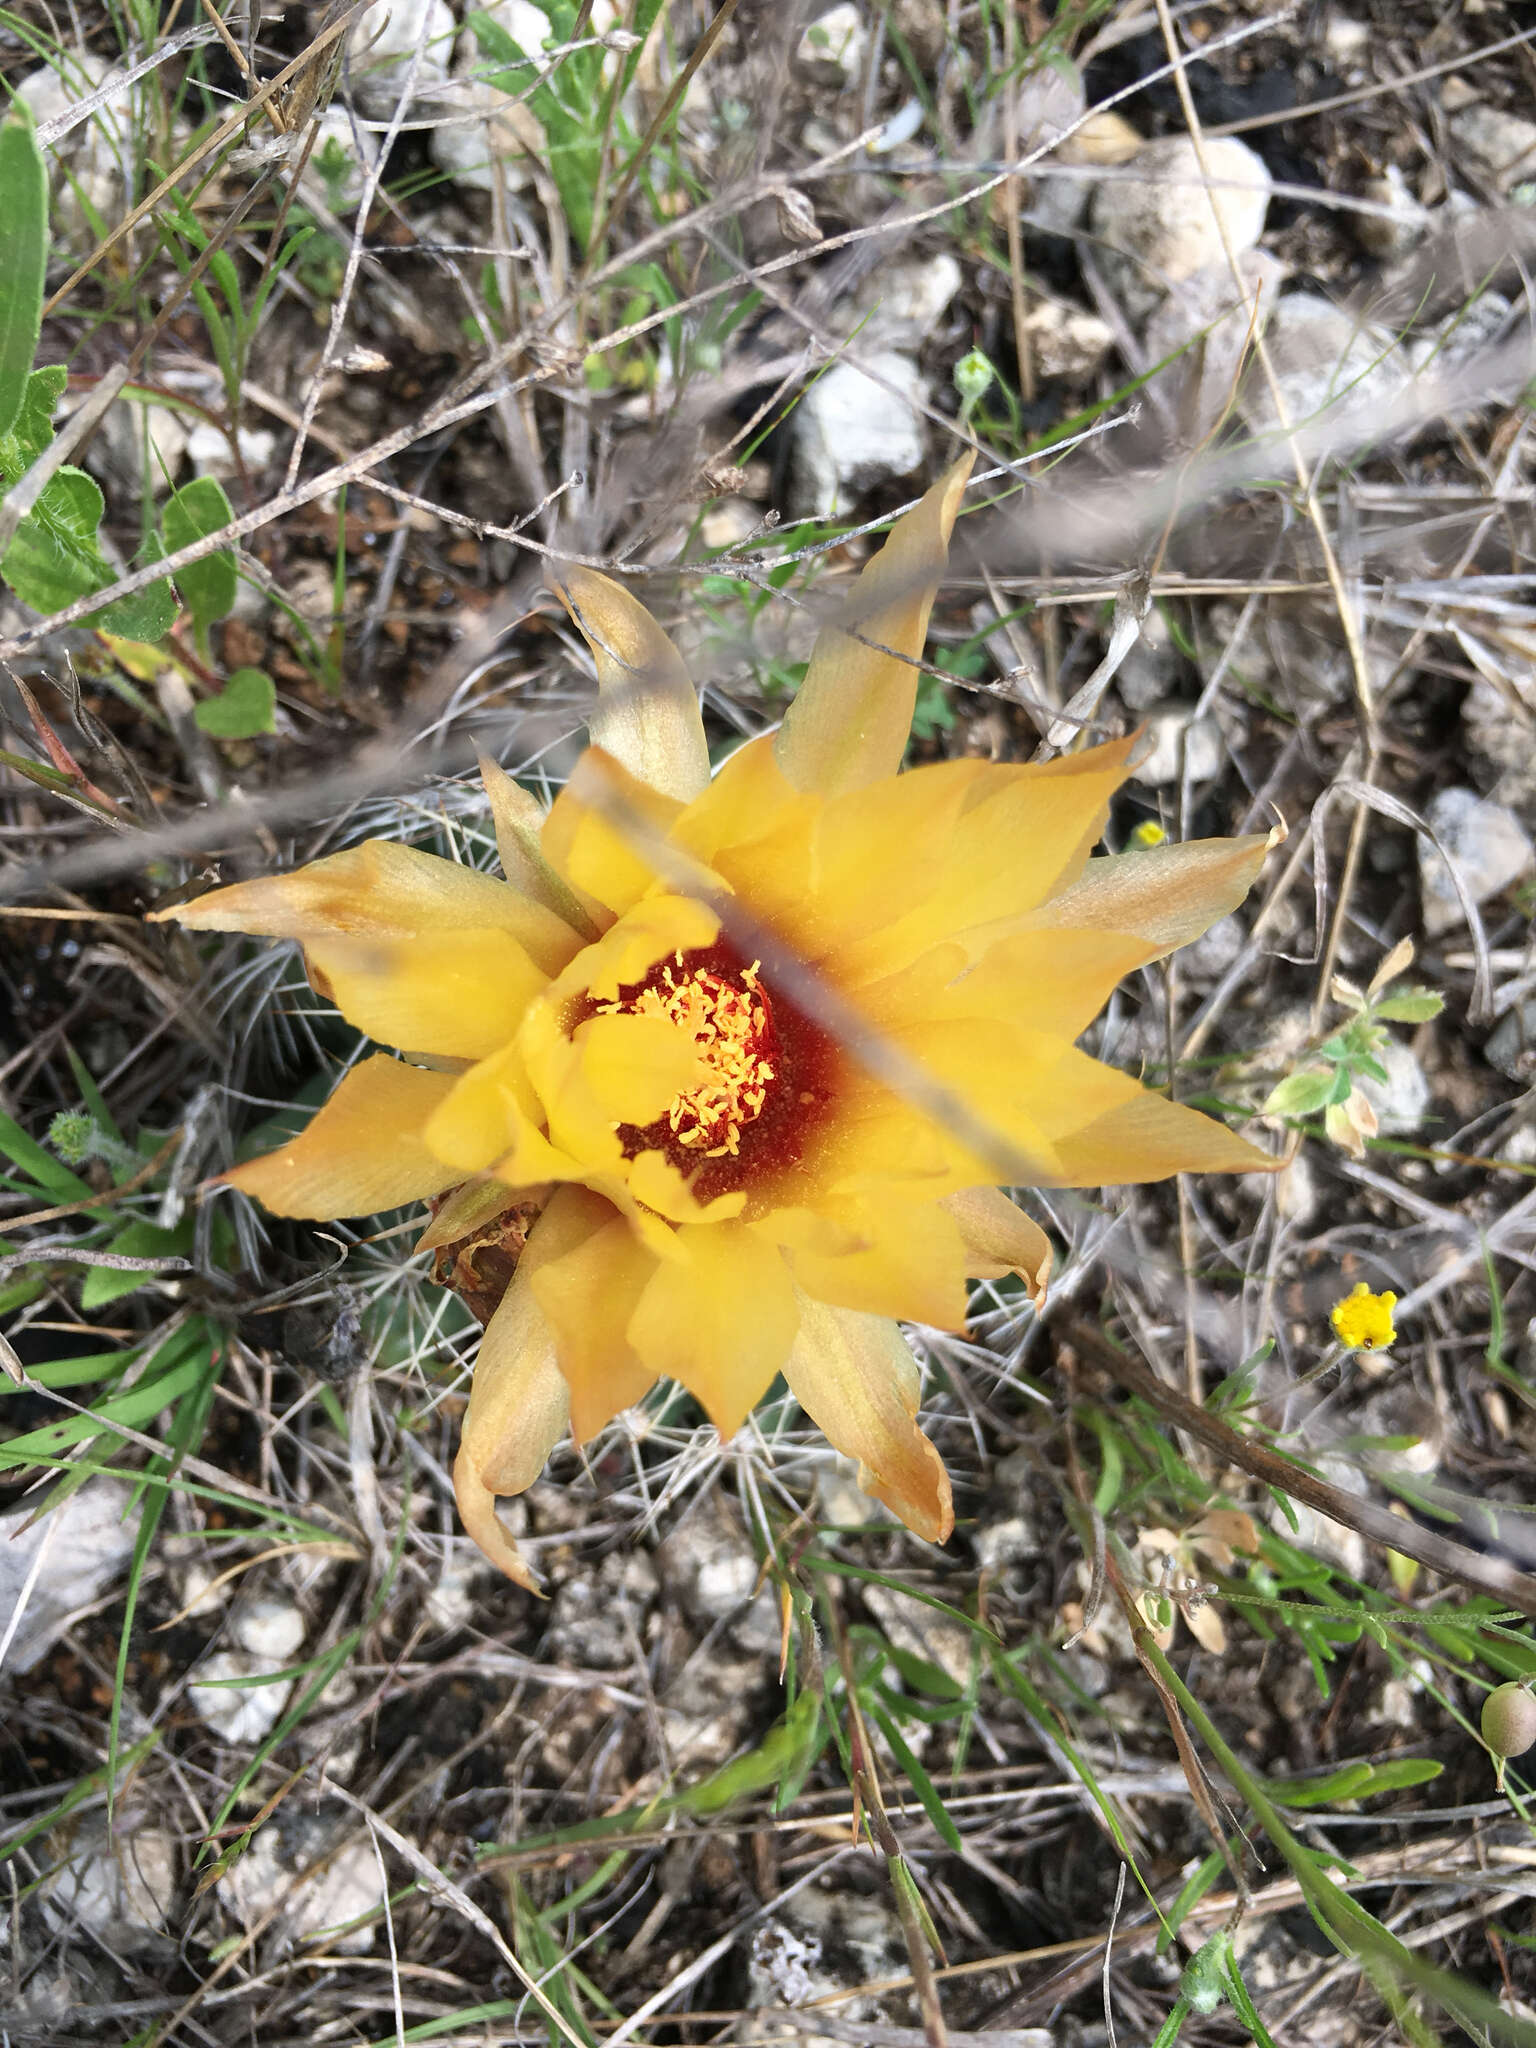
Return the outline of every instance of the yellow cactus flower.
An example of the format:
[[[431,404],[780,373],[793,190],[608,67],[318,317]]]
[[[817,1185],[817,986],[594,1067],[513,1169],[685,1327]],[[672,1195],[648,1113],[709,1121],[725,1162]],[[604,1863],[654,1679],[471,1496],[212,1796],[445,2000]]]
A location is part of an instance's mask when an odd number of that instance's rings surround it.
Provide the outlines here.
[[[948,1476],[916,1420],[919,1372],[896,1319],[963,1329],[967,1278],[1018,1275],[1038,1302],[1052,1258],[1044,1233],[995,1184],[1091,1187],[1276,1163],[1212,1120],[1154,1094],[1074,1045],[1122,976],[1197,936],[1242,900],[1265,853],[1263,836],[1091,858],[1133,750],[1120,741],[1031,767],[961,759],[901,773],[929,614],[971,464],[967,457],[896,524],[816,650],[781,729],[738,748],[712,778],[696,693],[671,642],[626,587],[581,567],[553,579],[597,667],[590,747],[548,814],[493,764],[483,765],[506,880],[391,842],[366,842],[286,875],[238,884],[156,914],[202,929],[298,939],[313,982],[360,1031],[391,1048],[356,1065],[297,1139],[223,1177],[279,1214],[325,1220],[440,1199],[424,1241],[487,1318],[454,1476],[464,1526],[508,1576],[532,1584],[494,1504],[530,1485],[567,1427],[584,1443],[664,1376],[679,1380],[729,1438],[778,1374],[833,1445],[861,1462],[861,1484],[925,1539],[943,1541],[953,1525]]]
[[[1350,1349],[1379,1350],[1391,1347],[1396,1341],[1393,1313],[1398,1297],[1392,1292],[1372,1293],[1364,1282],[1358,1282],[1348,1295],[1335,1304],[1330,1314],[1331,1324],[1340,1342]]]

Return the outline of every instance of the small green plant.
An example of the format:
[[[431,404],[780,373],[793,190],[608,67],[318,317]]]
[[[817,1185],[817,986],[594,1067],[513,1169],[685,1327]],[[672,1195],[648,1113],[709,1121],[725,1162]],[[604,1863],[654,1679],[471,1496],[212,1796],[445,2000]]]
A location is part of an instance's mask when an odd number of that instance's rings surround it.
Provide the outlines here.
[[[523,47],[500,20],[487,12],[471,11],[465,19],[484,57],[497,68],[482,73],[493,86],[524,99],[544,131],[548,166],[574,239],[583,252],[590,255],[604,180],[605,143],[634,70],[640,47],[659,13],[661,0],[639,0],[629,13],[628,28],[634,40],[606,86],[602,77],[606,50],[601,40],[575,32],[584,11],[572,0],[535,0],[551,26],[544,47],[574,45],[553,61]]]
[[[1322,1111],[1327,1139],[1356,1158],[1363,1156],[1365,1141],[1377,1134],[1376,1112],[1360,1086],[1363,1077],[1385,1084],[1389,1077],[1379,1058],[1390,1042],[1389,1023],[1426,1023],[1441,1013],[1444,999],[1428,987],[1392,987],[1413,963],[1413,942],[1405,938],[1384,959],[1364,992],[1340,974],[1329,985],[1334,1001],[1351,1014],[1346,1023],[1316,1046],[1301,1065],[1271,1089],[1262,1113],[1300,1124]]]

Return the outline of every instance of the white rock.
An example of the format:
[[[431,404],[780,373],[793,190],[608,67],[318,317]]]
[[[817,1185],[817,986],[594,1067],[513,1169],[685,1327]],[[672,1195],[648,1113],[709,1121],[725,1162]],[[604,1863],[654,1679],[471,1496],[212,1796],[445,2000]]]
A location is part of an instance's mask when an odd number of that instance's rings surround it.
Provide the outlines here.
[[[708,504],[703,510],[699,525],[699,533],[705,547],[714,552],[737,545],[759,530],[763,519],[763,507],[744,497],[729,495]]]
[[[110,1833],[104,1822],[89,1822],[76,1831],[37,1896],[44,1914],[55,1931],[67,1935],[76,1928],[84,1929],[114,1952],[133,1952],[163,1944],[176,1888],[176,1847],[171,1835],[151,1825],[121,1821]]]
[[[1536,122],[1480,102],[1469,105],[1451,115],[1447,125],[1453,142],[1472,160],[1498,192],[1508,193],[1513,187],[1536,178]]]
[[[1367,253],[1386,261],[1404,255],[1422,238],[1429,221],[1428,212],[1411,192],[1399,167],[1390,163],[1383,175],[1367,180],[1360,196],[1374,205],[1392,208],[1390,218],[1379,213],[1361,214],[1355,217],[1355,234]]]
[[[49,1650],[73,1617],[98,1599],[125,1566],[135,1539],[134,1522],[123,1518],[132,1497],[128,1486],[96,1477],[29,1528],[36,1502],[0,1519],[0,1641],[9,1640],[0,1661],[8,1674],[27,1673]]]
[[[1307,1224],[1317,1212],[1320,1196],[1317,1173],[1312,1161],[1312,1147],[1302,1146],[1287,1165],[1272,1179],[1276,1207],[1281,1217],[1299,1229]]]
[[[1191,706],[1175,704],[1160,706],[1148,712],[1145,725],[1151,744],[1147,756],[1132,769],[1133,779],[1151,787],[1178,785],[1186,771],[1192,784],[1199,785],[1212,780],[1221,770],[1224,754],[1223,738],[1219,724],[1212,718],[1195,718]]]
[[[380,143],[377,133],[352,119],[346,109],[334,104],[316,118],[316,139],[305,168],[301,189],[315,196],[340,217],[355,211],[363,197],[369,170],[377,159]]]
[[[126,88],[61,137],[48,151],[52,164],[51,229],[73,249],[83,252],[100,242],[102,225],[110,229],[122,215],[133,163],[133,88]],[[72,47],[62,58],[63,73],[49,66],[31,73],[15,87],[38,127],[67,113],[112,78],[115,69],[87,50]]]
[[[830,73],[847,85],[856,84],[862,76],[868,49],[868,30],[859,8],[850,0],[841,0],[838,4],[812,21],[802,35],[796,53],[796,60],[805,69],[823,75]]]
[[[375,0],[351,29],[348,40],[351,73],[357,101],[369,115],[386,120],[393,114],[410,77],[414,76],[414,93],[418,96],[440,86],[448,77],[455,21],[447,0]],[[421,55],[411,70],[419,42]]]
[[[490,75],[505,68],[482,52],[478,39],[468,28],[461,32],[454,50],[451,81],[433,96],[429,116],[433,122],[428,143],[435,163],[455,182],[469,189],[493,191],[499,178],[509,191],[516,192],[532,182],[531,162],[545,149],[542,126],[522,95],[537,75],[550,69],[542,47],[551,34],[549,19],[529,0],[502,0],[485,10],[531,61],[520,90],[509,92],[492,83]],[[600,0],[593,13],[593,28],[600,33],[612,11],[605,0]]]
[[[237,1610],[231,1622],[231,1633],[239,1647],[254,1658],[271,1660],[271,1668],[276,1668],[294,1657],[302,1646],[306,1633],[306,1624],[298,1608],[290,1600],[261,1596],[246,1601]]]
[[[806,390],[794,414],[794,507],[796,516],[824,517],[845,512],[860,493],[886,478],[908,475],[920,465],[926,453],[922,407],[927,391],[915,363],[891,351],[878,351],[862,356],[863,368],[841,359]]]
[[[1510,301],[1501,292],[1484,291],[1437,325],[1430,335],[1417,338],[1409,344],[1409,355],[1417,374],[1447,374],[1460,368],[1501,339],[1515,311]]]
[[[188,1685],[188,1700],[207,1726],[225,1743],[236,1746],[260,1743],[278,1722],[286,1708],[295,1680],[273,1678],[271,1674],[281,1669],[281,1661],[253,1656],[244,1650],[218,1650],[209,1655],[198,1668],[199,1680]]]
[[[1531,840],[1513,812],[1465,787],[1439,791],[1426,807],[1426,817],[1460,874],[1473,902],[1480,905],[1501,893],[1530,868],[1536,856]],[[1427,840],[1419,839],[1419,862],[1424,928],[1433,937],[1463,922],[1462,909],[1447,866]]]
[[[1484,1058],[1499,1071],[1527,1086],[1536,1075],[1536,1002],[1529,1001],[1516,1006],[1503,1017],[1490,1035],[1484,1047]]]
[[[875,349],[915,350],[934,333],[963,282],[959,264],[947,250],[928,258],[897,262],[881,267],[869,278],[855,298],[834,310],[830,324],[841,335],[857,334],[856,345],[861,355]]]
[[[133,402],[109,406],[86,454],[84,466],[98,473],[112,473],[138,494],[147,482],[152,495],[161,496],[175,484],[186,459],[190,430],[189,417],[168,406]]]
[[[1237,137],[1214,138],[1203,145],[1211,187],[1207,191],[1196,147],[1187,136],[1172,136],[1149,144],[1125,168],[1120,177],[1102,182],[1091,207],[1094,232],[1120,256],[1115,273],[1131,309],[1140,312],[1171,286],[1226,260],[1222,227],[1235,257],[1255,247],[1263,231],[1272,180],[1262,159]]]
[[[1430,1085],[1417,1056],[1405,1041],[1393,1039],[1375,1056],[1388,1075],[1385,1083],[1363,1074],[1359,1081],[1361,1090],[1376,1111],[1380,1130],[1385,1135],[1408,1135],[1418,1130],[1428,1113],[1430,1102]]]
[[[1270,358],[1292,427],[1313,425],[1331,411],[1337,419],[1365,417],[1396,399],[1411,373],[1410,361],[1389,333],[1366,326],[1318,293],[1300,292],[1282,297],[1270,313],[1266,336]],[[1277,418],[1268,382],[1255,364],[1245,381],[1240,404],[1254,426],[1273,426]]]
[[[427,1597],[427,1612],[433,1626],[445,1632],[451,1632],[467,1626],[474,1620],[479,1603],[478,1589],[483,1579],[485,1560],[478,1551],[471,1552],[468,1544],[454,1547],[447,1558],[440,1575]]]
[[[378,1856],[366,1834],[339,1847],[312,1876],[306,1875],[327,1853],[348,1824],[342,1817],[298,1813],[260,1829],[249,1848],[219,1882],[245,1927],[253,1927],[277,1906],[282,1907],[276,1923],[280,1942],[292,1946],[379,1908],[385,1899],[384,1876]],[[374,1923],[328,1941],[325,1947],[340,1954],[367,1954],[374,1946],[379,1928]]]
[[[860,1594],[886,1636],[897,1648],[940,1669],[963,1689],[970,1681],[975,1639],[969,1630],[913,1597],[885,1585],[865,1584]]]
[[[1371,24],[1354,18],[1337,15],[1330,10],[1323,32],[1323,46],[1328,56],[1336,63],[1357,62],[1366,55],[1375,39],[1377,31]]]
[[[211,422],[204,421],[192,428],[186,439],[185,455],[195,473],[221,479],[240,474],[227,434]],[[247,473],[265,470],[274,462],[276,450],[276,435],[271,429],[241,427],[238,431],[239,448]]]
[[[1240,296],[1225,260],[1193,274],[1176,285],[1152,311],[1144,329],[1143,348],[1150,363],[1166,365],[1157,374],[1157,390],[1166,394],[1167,409],[1190,439],[1203,437],[1228,410],[1243,365],[1251,352],[1250,332],[1257,302],[1259,323],[1266,322],[1289,270],[1285,264],[1260,247],[1239,256],[1238,267],[1244,288]]]
[[[1127,651],[1115,675],[1115,688],[1123,704],[1132,711],[1144,712],[1168,697],[1181,665],[1181,657],[1175,647],[1164,613],[1154,605],[1143,620],[1138,638]]]
[[[1088,310],[1050,300],[1040,300],[1029,309],[1023,323],[1038,373],[1046,377],[1086,377],[1096,370],[1114,341],[1114,332],[1107,322]]]

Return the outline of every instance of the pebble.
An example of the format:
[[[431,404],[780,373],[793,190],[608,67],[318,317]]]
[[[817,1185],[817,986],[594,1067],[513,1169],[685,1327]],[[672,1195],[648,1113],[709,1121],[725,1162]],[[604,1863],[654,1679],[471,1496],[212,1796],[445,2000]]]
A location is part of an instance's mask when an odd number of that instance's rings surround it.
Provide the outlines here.
[[[122,214],[133,160],[132,89],[126,89],[60,138],[46,153],[53,159],[50,230],[73,250],[84,253],[98,244],[101,233],[93,214],[110,227]],[[114,68],[85,48],[70,48],[65,77],[50,66],[33,72],[14,87],[38,127],[64,114],[97,91],[112,76]]]
[[[1399,167],[1389,163],[1384,173],[1367,181],[1362,188],[1361,197],[1375,205],[1392,208],[1390,217],[1377,213],[1363,213],[1355,216],[1356,237],[1367,253],[1384,261],[1402,257],[1421,240],[1428,224],[1429,214],[1412,193]]]
[[[274,1669],[297,1655],[306,1636],[306,1625],[300,1611],[291,1601],[273,1597],[258,1597],[244,1602],[237,1610],[231,1622],[231,1633],[239,1647],[251,1657],[272,1659]]]
[[[1426,819],[1455,864],[1473,902],[1480,905],[1497,896],[1530,869],[1536,858],[1531,839],[1512,811],[1462,786],[1438,791],[1426,807]],[[1429,936],[1437,936],[1463,923],[1464,913],[1445,861],[1427,839],[1421,837],[1418,844],[1423,923]]]
[[[316,138],[305,170],[300,190],[314,195],[339,217],[355,212],[363,197],[370,167],[376,162],[380,145],[378,134],[354,120],[343,107],[332,105],[316,118]]]
[[[841,0],[838,4],[812,21],[802,35],[796,50],[796,61],[805,70],[823,77],[829,76],[846,86],[853,86],[862,77],[868,50],[868,30],[860,10],[851,0]]]
[[[38,1901],[53,1930],[66,1936],[80,1928],[115,1953],[133,1953],[167,1946],[169,1934],[167,1923],[175,1896],[177,1877],[176,1845],[168,1833],[151,1825],[121,1818],[110,1832],[104,1820],[84,1822],[65,1842],[58,1842],[60,1860],[38,1891]]]
[[[240,474],[228,435],[213,423],[204,421],[193,427],[187,437],[185,455],[196,474],[222,479]],[[238,432],[240,454],[247,473],[266,470],[275,460],[276,438],[273,430],[241,427]]]
[[[776,1610],[771,1591],[765,1583],[760,1589],[761,1567],[750,1540],[719,1502],[713,1499],[697,1508],[670,1533],[656,1551],[656,1565],[662,1583],[690,1619],[709,1625],[735,1615],[750,1603],[766,1600],[770,1615]]]
[[[1123,704],[1132,712],[1144,712],[1169,696],[1182,667],[1182,657],[1173,642],[1167,620],[1160,608],[1154,605],[1148,611],[1142,622],[1139,636],[1126,652],[1115,675],[1115,688]]]
[[[1431,1097],[1430,1085],[1419,1060],[1409,1044],[1392,1038],[1375,1056],[1386,1072],[1388,1079],[1383,1083],[1363,1074],[1358,1084],[1377,1114],[1379,1130],[1385,1135],[1408,1135],[1418,1130],[1428,1114]]]
[[[458,186],[493,192],[499,179],[508,191],[517,192],[532,182],[531,164],[545,149],[542,127],[521,93],[504,91],[483,74],[496,67],[468,28],[457,38],[450,81],[433,97],[433,124],[428,141],[433,160]],[[528,83],[550,66],[541,49],[550,32],[549,21],[530,0],[502,0],[483,11],[504,28],[535,67],[524,74]],[[594,26],[605,8],[594,8]]]
[[[556,1590],[551,1606],[543,1654],[576,1669],[619,1670],[631,1667],[640,1651],[645,1611],[656,1598],[659,1577],[649,1555],[638,1551],[626,1557],[616,1554],[606,1558],[591,1575],[568,1579]]]
[[[27,1673],[49,1651],[75,1615],[92,1605],[115,1580],[131,1555],[135,1537],[134,1521],[123,1518],[133,1495],[127,1486],[97,1477],[29,1527],[38,1500],[0,1518],[0,1641],[9,1638],[3,1653],[4,1670],[13,1676]]]
[[[1206,190],[1199,155],[1188,136],[1173,136],[1150,143],[1131,160],[1120,178],[1103,182],[1095,194],[1091,211],[1094,232],[1122,259],[1113,267],[1130,311],[1145,311],[1170,287],[1226,260],[1222,227],[1235,257],[1253,248],[1263,233],[1272,179],[1262,159],[1237,137],[1213,138],[1203,145],[1211,189]]]
[[[1187,438],[1199,439],[1209,432],[1230,406],[1232,394],[1251,349],[1252,306],[1256,298],[1264,321],[1278,302],[1280,286],[1289,274],[1287,266],[1264,249],[1254,248],[1238,257],[1238,270],[1244,287],[1241,299],[1225,260],[1194,273],[1173,288],[1151,312],[1143,332],[1143,351],[1150,364],[1165,364],[1156,374],[1156,388],[1165,395],[1168,409]]]
[[[929,258],[895,262],[878,268],[854,297],[836,308],[829,323],[838,334],[854,336],[861,355],[873,349],[914,351],[933,335],[963,283],[959,262],[946,250]]]
[[[1507,1012],[1490,1035],[1484,1047],[1484,1056],[1488,1063],[1511,1079],[1527,1086],[1536,1075],[1536,1002],[1528,1001]]]
[[[447,81],[455,22],[448,0],[375,0],[352,27],[348,39],[350,69],[355,96],[363,110],[374,119],[386,120],[393,115],[414,65],[414,94],[421,97]]]
[[[839,2000],[835,2010],[840,2020],[860,2026],[880,2016],[879,2000],[855,1987],[906,1974],[905,1949],[897,1916],[883,1899],[848,1890],[822,1891],[806,1886],[755,1930],[749,1952],[745,2003],[748,2013],[764,2008],[803,2006],[840,1992],[855,1991],[855,1996]],[[748,2022],[737,2038],[762,2040],[768,2030]],[[796,2031],[803,2043],[825,2043],[827,2037]]]
[[[1132,779],[1153,788],[1179,784],[1185,774],[1197,786],[1213,780],[1220,772],[1225,758],[1222,731],[1215,718],[1195,718],[1191,705],[1165,704],[1150,709],[1146,715],[1146,732],[1151,744],[1146,756],[1132,769]]]
[[[1114,332],[1107,322],[1086,309],[1043,298],[1029,309],[1022,324],[1032,350],[1035,367],[1042,376],[1084,378],[1095,372],[1114,342]]]
[[[1497,191],[1507,194],[1516,186],[1536,178],[1536,122],[1477,101],[1452,114],[1447,123],[1452,142],[1469,157]]]
[[[282,1668],[280,1662],[241,1650],[215,1650],[198,1666],[198,1679],[187,1686],[189,1702],[210,1730],[222,1741],[232,1746],[254,1745],[262,1741],[282,1717],[293,1689],[293,1679],[272,1680],[271,1673]],[[243,1684],[227,1684],[229,1680],[248,1681]]]
[[[920,372],[909,358],[891,351],[876,351],[861,357],[862,367],[841,359],[806,390],[793,416],[793,504],[796,517],[827,517],[846,512],[862,492],[889,478],[909,475],[923,463],[926,446],[921,408],[928,395]]]
[[[937,1667],[963,1689],[970,1681],[974,1637],[968,1629],[921,1602],[891,1587],[870,1583],[860,1588],[863,1601],[894,1647]]]
[[[147,484],[153,495],[160,496],[173,487],[185,463],[191,430],[189,417],[168,406],[133,402],[109,406],[83,459],[87,468],[100,474],[110,472],[124,480],[137,496]]]
[[[1412,370],[1409,360],[1388,332],[1371,328],[1320,294],[1304,291],[1281,297],[1270,313],[1266,334],[1269,355],[1292,427],[1313,425],[1328,412],[1357,418],[1396,400]],[[1246,378],[1240,401],[1246,417],[1258,428],[1278,424],[1269,383],[1255,365]]]
[[[243,1924],[250,1929],[281,1905],[275,1925],[279,1947],[293,1947],[382,1906],[385,1896],[385,1880],[380,1861],[366,1833],[342,1846],[311,1879],[301,1874],[322,1858],[352,1821],[340,1814],[294,1812],[260,1829],[248,1849],[220,1880],[220,1888]],[[359,1955],[372,1951],[379,1931],[376,1922],[326,1942],[326,1948],[333,1953]]]

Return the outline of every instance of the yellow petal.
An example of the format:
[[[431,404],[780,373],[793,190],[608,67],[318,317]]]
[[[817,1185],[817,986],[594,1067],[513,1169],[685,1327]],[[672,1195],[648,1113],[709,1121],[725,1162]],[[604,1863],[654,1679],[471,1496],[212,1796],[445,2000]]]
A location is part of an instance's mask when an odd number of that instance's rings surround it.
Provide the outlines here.
[[[842,955],[842,971],[851,986],[874,974],[888,974],[940,941],[963,939],[973,955],[1079,876],[1106,823],[1111,797],[1126,779],[1135,741],[1129,738],[1037,766],[973,766],[961,814],[950,831],[941,857],[916,876],[913,900],[902,915],[850,939]],[[901,779],[925,786],[953,764],[920,769]]]
[[[569,886],[544,856],[539,839],[548,813],[545,807],[482,751],[477,758],[496,833],[502,868],[506,880],[521,894],[545,905],[561,917],[585,943],[596,937],[605,923],[594,918],[595,905]]]
[[[952,1215],[936,1204],[892,1201],[888,1195],[880,1199],[865,1197],[837,1203],[828,1214],[783,1212],[767,1217],[756,1228],[786,1244],[796,1287],[818,1301],[850,1309],[962,1331],[967,1317],[963,1237]]]
[[[542,830],[542,849],[564,879],[587,898],[619,915],[629,910],[651,889],[657,874],[651,843],[663,840],[682,812],[678,802],[635,778],[615,759],[595,748],[583,753],[565,788],[559,793]]]
[[[896,522],[882,548],[865,567],[841,614],[858,639],[839,627],[827,627],[819,637],[804,681],[789,709],[774,747],[779,765],[794,788],[828,793],[860,787],[898,772],[907,746],[920,672],[915,663],[924,648],[932,603],[947,562],[948,542],[975,456],[968,452],[945,473],[915,508]]]
[[[494,1510],[497,1496],[520,1494],[538,1477],[567,1424],[567,1388],[556,1361],[553,1337],[520,1266],[482,1337],[453,1478],[460,1515],[466,1529],[488,1560],[526,1590],[538,1590],[529,1568]]]
[[[766,734],[737,748],[723,763],[709,785],[680,815],[673,833],[676,842],[711,867],[722,850],[747,845],[780,828],[787,819],[808,826],[820,806],[794,789],[785,777],[774,754],[772,736]]]
[[[451,1081],[450,1091],[425,1123],[423,1135],[433,1155],[453,1166],[455,1179],[490,1172],[509,1189],[535,1187],[543,1182],[596,1179],[601,1170],[597,1161],[583,1161],[552,1143],[541,1125],[542,1112],[524,1074],[522,1050],[514,1044]]]
[[[1275,1171],[1283,1162],[1248,1143],[1211,1117],[1175,1103],[1072,1048],[1037,1096],[1036,1109],[1058,1155],[1059,1167],[1053,1174],[1037,1176],[1036,1185],[1092,1187],[1158,1181],[1178,1172]]]
[[[289,873],[220,888],[190,903],[149,914],[156,920],[174,919],[191,928],[314,941],[340,936],[404,939],[442,929],[497,929],[511,934],[545,973],[559,972],[582,941],[555,913],[492,876],[394,841],[369,841]]]
[[[1266,835],[1190,842],[1089,860],[1080,879],[1021,920],[1020,930],[1092,929],[1137,935],[1156,949],[1155,958],[1193,940],[1243,901],[1272,842]]]
[[[709,1078],[693,1039],[668,1018],[655,1015],[615,1013],[596,1016],[579,1025],[571,1038],[578,1058],[579,1079],[607,1121],[645,1127],[664,1114],[677,1095]]]
[[[352,1069],[299,1135],[274,1153],[232,1169],[221,1178],[262,1202],[273,1214],[322,1220],[368,1215],[425,1199],[463,1178],[462,1172],[436,1158],[424,1142],[423,1127],[455,1085],[454,1076],[414,1068],[379,1053]]]
[[[312,980],[354,1026],[376,1040],[407,1050],[476,1060],[489,1056],[512,1038],[528,1006],[547,984],[547,978],[505,930],[485,929],[420,933],[407,940],[345,938],[311,942],[305,950]]]
[[[724,1438],[731,1438],[783,1365],[798,1326],[795,1296],[781,1251],[738,1221],[684,1226],[677,1231],[680,1258],[659,1262],[629,1320],[628,1337],[635,1350],[655,1374],[678,1379],[701,1404]]]
[[[1100,1011],[1121,979],[1157,955],[1156,943],[1123,933],[1070,929],[1026,932],[992,944],[973,968],[958,976],[934,1004],[933,1014],[1005,1017],[1018,1025],[1068,1041],[1078,1038]]]
[[[709,781],[708,752],[696,693],[675,646],[639,601],[621,584],[583,567],[552,567],[549,580],[594,654],[599,696],[587,722],[593,743],[621,763],[630,774],[654,790],[685,802],[699,793]]]
[[[998,1279],[1016,1273],[1037,1307],[1043,1305],[1053,1260],[1052,1248],[1042,1229],[998,1188],[973,1188],[943,1199],[943,1206],[957,1223],[964,1247],[966,1273],[974,1279]]]
[[[944,1543],[954,1527],[950,1483],[938,1454],[916,1424],[921,1381],[915,1359],[894,1322],[801,1299],[801,1324],[784,1370],[791,1392],[834,1447],[860,1462],[859,1487],[889,1507],[912,1531],[929,1542]]]
[[[618,1413],[642,1400],[657,1375],[637,1357],[626,1335],[628,1322],[658,1261],[610,1204],[583,1188],[567,1187],[556,1192],[532,1235],[523,1263],[536,1299],[554,1336],[558,1364],[569,1389],[571,1422],[577,1443],[586,1443]]]

